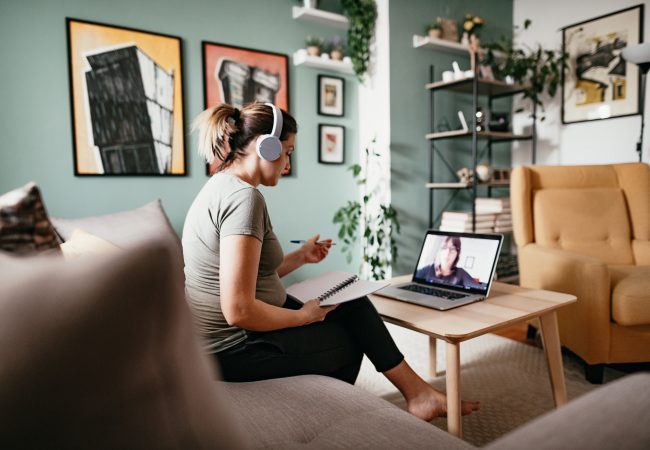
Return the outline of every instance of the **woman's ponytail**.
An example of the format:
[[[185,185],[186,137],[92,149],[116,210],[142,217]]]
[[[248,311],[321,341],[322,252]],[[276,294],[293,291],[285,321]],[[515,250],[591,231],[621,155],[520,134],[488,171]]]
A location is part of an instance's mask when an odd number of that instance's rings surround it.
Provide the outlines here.
[[[221,161],[225,161],[231,151],[229,142],[239,131],[237,124],[239,121],[239,110],[228,104],[221,104],[221,105],[207,109],[197,116],[192,125],[192,131],[198,130],[198,152],[208,164],[213,164],[215,156]]]

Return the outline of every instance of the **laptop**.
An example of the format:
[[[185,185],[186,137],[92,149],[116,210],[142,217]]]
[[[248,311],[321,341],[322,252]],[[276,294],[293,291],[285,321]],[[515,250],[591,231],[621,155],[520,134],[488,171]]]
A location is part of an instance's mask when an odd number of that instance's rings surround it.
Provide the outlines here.
[[[375,292],[375,294],[440,310],[447,310],[485,299],[489,294],[504,235],[448,232],[429,230],[426,234],[412,278],[411,282],[386,287]]]

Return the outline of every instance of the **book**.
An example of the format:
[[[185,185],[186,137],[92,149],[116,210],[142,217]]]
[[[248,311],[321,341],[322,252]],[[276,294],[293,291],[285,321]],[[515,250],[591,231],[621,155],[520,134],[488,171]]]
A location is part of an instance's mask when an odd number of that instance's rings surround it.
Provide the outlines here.
[[[363,297],[389,285],[389,282],[379,281],[371,281],[361,280],[357,275],[349,273],[337,271],[331,271],[320,275],[316,276],[290,286],[286,290],[287,294],[292,296],[302,303],[315,299],[321,300],[321,306],[327,306],[342,303]]]

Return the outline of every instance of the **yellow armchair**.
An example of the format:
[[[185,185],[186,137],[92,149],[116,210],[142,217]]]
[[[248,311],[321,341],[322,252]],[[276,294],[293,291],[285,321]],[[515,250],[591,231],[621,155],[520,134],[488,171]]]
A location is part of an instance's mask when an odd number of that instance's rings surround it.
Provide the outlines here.
[[[562,344],[586,361],[586,376],[592,382],[602,382],[604,364],[650,361],[650,166],[642,163],[625,164],[582,166],[532,166],[514,168],[511,181],[511,201],[514,237],[518,250],[521,286],[559,291],[576,295],[578,302],[557,312]]]

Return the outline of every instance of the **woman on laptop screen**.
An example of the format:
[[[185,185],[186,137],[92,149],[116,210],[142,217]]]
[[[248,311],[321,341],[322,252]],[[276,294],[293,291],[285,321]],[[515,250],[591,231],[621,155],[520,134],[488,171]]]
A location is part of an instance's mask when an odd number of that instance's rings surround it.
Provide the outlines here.
[[[445,236],[433,262],[417,270],[416,277],[430,282],[434,282],[457,286],[484,289],[486,285],[477,281],[464,269],[457,266],[460,257],[461,249],[461,238],[457,236]]]

